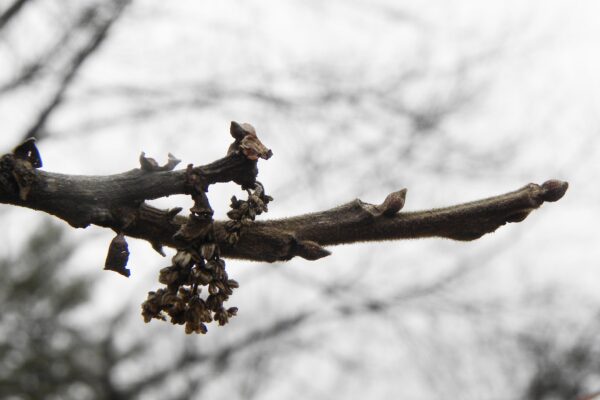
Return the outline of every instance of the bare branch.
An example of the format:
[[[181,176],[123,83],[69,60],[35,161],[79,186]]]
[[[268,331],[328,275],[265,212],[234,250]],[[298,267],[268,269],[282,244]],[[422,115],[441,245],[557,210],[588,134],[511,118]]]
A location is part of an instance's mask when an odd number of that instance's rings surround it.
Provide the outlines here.
[[[0,160],[0,202],[22,206],[50,213],[76,227],[85,227],[92,224],[110,228],[125,235],[149,241],[159,252],[162,245],[179,248],[190,238],[182,227],[192,229],[189,218],[176,215],[181,209],[161,210],[147,205],[143,201],[177,194],[190,193],[190,174],[205,187],[215,183],[233,181],[248,189],[256,187],[257,157],[269,158],[271,154],[257,139],[255,133],[250,133],[251,140],[237,138],[226,157],[204,166],[190,167],[186,170],[171,170],[178,161],[171,154],[169,163],[161,168],[156,161],[141,157],[142,168],[111,176],[81,176],[57,174],[36,169],[28,158],[19,157],[20,152],[4,155]],[[299,256],[313,261],[330,254],[323,246],[361,242],[433,237],[441,237],[464,241],[475,240],[509,222],[521,222],[532,211],[545,203],[559,200],[567,190],[569,184],[556,180],[550,180],[541,185],[529,184],[518,190],[498,196],[445,208],[414,212],[399,212],[404,204],[406,189],[390,194],[381,205],[373,205],[357,200],[329,210],[278,220],[249,222],[244,225],[239,238],[234,241],[229,240],[227,221],[215,221],[214,234],[221,256],[271,262],[290,259]]]
[[[272,221],[269,225],[282,230],[295,232],[298,238],[316,241],[324,245],[333,245],[351,243],[362,241],[374,241],[431,237],[441,237],[464,241],[473,240],[493,231],[508,222],[520,222],[534,209],[538,207],[546,201],[556,201],[564,195],[569,185],[565,182],[550,180],[541,185],[529,184],[516,191],[498,196],[445,208],[417,212],[386,214],[385,206],[391,196],[403,201],[407,189],[391,194],[380,207],[357,200],[342,206],[326,211],[278,221]]]

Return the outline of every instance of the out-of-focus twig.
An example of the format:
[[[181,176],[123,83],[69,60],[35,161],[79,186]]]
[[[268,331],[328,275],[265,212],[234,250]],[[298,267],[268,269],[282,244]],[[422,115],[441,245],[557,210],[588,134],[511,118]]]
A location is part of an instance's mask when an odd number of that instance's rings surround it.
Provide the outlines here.
[[[33,0],[15,0],[0,16],[0,33],[3,29],[10,21],[13,18],[22,10],[23,6],[29,3],[33,2]]]
[[[133,0],[114,0],[112,5],[113,9],[108,17],[103,17],[96,22],[97,28],[88,41],[77,53],[74,57],[70,65],[62,76],[54,94],[48,102],[39,113],[31,127],[21,136],[24,141],[31,136],[40,139],[44,138],[47,134],[44,128],[50,116],[63,101],[66,92],[89,57],[97,51],[108,36],[110,30],[121,16],[124,10]]]

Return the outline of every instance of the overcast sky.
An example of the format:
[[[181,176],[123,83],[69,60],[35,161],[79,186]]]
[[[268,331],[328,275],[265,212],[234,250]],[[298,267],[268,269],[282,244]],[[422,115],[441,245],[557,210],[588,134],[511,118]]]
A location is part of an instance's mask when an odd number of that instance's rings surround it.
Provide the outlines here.
[[[141,150],[162,162],[170,151],[186,163],[205,164],[223,155],[231,139],[227,134],[229,121],[251,122],[276,156],[259,164],[261,181],[275,198],[268,215],[279,217],[338,205],[356,197],[377,204],[392,190],[408,187],[407,210],[448,205],[513,190],[529,182],[541,183],[550,178],[566,179],[572,185],[562,201],[542,207],[521,224],[511,224],[473,244],[431,240],[334,248],[334,255],[315,264],[299,259],[280,267],[291,273],[323,280],[348,273],[361,257],[378,260],[365,274],[365,294],[388,280],[394,288],[429,281],[476,257],[486,259],[485,276],[475,273],[463,288],[473,301],[499,299],[509,304],[525,292],[554,288],[572,300],[598,299],[600,246],[596,221],[600,220],[600,142],[597,138],[600,119],[600,3],[594,0],[498,1],[271,1],[165,2],[138,0],[132,4],[97,54],[88,61],[47,125],[51,137],[39,143],[45,170],[82,174],[109,174],[135,168]],[[60,6],[51,1],[31,10],[20,24],[9,27],[0,39],[0,82],[8,81],[60,31]],[[242,283],[238,302],[257,298],[273,302],[295,289],[283,310],[301,309],[319,296],[260,264],[230,262],[231,274]],[[55,82],[45,79],[0,97],[0,148],[11,149],[52,92]],[[395,383],[390,381],[398,365],[410,365],[412,353],[401,351],[403,343],[393,343],[399,358],[383,355],[381,345],[371,344],[379,357],[360,356],[373,365],[366,387],[347,386],[346,398],[383,398],[404,386],[406,394],[426,394],[422,379],[406,376]],[[128,280],[111,273],[102,274],[98,293],[121,293],[136,304],[156,285],[156,272],[165,262],[147,244],[131,240],[133,276]],[[99,271],[112,233],[95,228],[69,231],[71,238],[82,242],[72,262],[74,271]],[[0,235],[6,244],[0,252],[11,252],[42,219],[36,212],[0,207],[4,228]],[[404,114],[454,103],[462,104],[407,152],[398,151],[415,122]],[[330,391],[341,374],[331,365],[301,353],[298,364],[324,373],[312,389],[317,393]],[[256,288],[243,292],[244,283],[252,281],[254,267],[281,286],[268,295]],[[217,216],[225,215],[227,200],[236,189],[230,184],[210,191]],[[341,353],[365,339],[361,329],[333,351]],[[274,385],[269,396],[290,398],[294,386]],[[173,198],[155,203],[162,206],[189,204],[187,199]],[[407,323],[408,329],[432,330],[417,319]],[[95,301],[91,306],[109,312],[116,306]],[[291,372],[297,385],[306,381],[302,371]],[[145,329],[158,334],[165,328],[154,322]],[[333,328],[326,337],[334,344],[341,334]],[[383,329],[378,340],[394,334]],[[233,323],[225,328],[234,332],[241,327]],[[372,323],[363,321],[361,327],[368,331]],[[466,368],[465,376],[479,376]]]

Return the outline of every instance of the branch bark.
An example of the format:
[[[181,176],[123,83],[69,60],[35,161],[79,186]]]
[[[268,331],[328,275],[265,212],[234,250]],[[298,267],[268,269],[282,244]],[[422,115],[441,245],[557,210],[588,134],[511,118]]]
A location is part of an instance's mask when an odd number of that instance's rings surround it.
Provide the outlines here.
[[[541,185],[531,183],[515,191],[498,196],[445,208],[413,212],[398,212],[404,203],[406,189],[390,194],[382,205],[375,205],[356,200],[336,208],[286,219],[256,222],[244,235],[234,249],[224,245],[221,251],[228,256],[263,261],[286,260],[297,255],[309,259],[316,259],[329,254],[319,250],[320,246],[327,246],[363,242],[435,237],[464,241],[474,240],[510,222],[521,222],[535,209],[539,207],[545,202],[553,202],[559,200],[567,190],[568,183],[556,180],[550,180]],[[215,227],[219,238],[222,223],[217,223]],[[394,207],[388,207],[390,201],[397,203]]]
[[[256,186],[257,162],[259,157],[268,158],[267,149],[250,142],[241,145],[237,137],[227,156],[207,165],[179,170],[173,170],[178,161],[171,156],[169,163],[160,168],[154,160],[140,157],[141,167],[117,175],[101,176],[87,176],[67,175],[43,171],[33,166],[41,166],[33,152],[18,148],[0,158],[0,203],[16,205],[46,212],[64,220],[74,227],[83,228],[91,224],[109,228],[124,235],[146,240],[159,250],[162,245],[179,248],[183,245],[176,235],[191,219],[176,214],[182,209],[161,210],[148,205],[144,201],[176,194],[190,194],[190,174],[207,189],[211,184],[233,181],[248,189]],[[541,185],[531,183],[515,191],[498,196],[445,208],[413,212],[400,212],[405,202],[406,189],[390,194],[380,206],[357,200],[329,210],[282,219],[251,222],[242,228],[239,240],[233,244],[228,238],[227,221],[215,221],[214,226],[215,239],[223,257],[272,262],[286,260],[299,256],[312,261],[331,254],[323,247],[348,243],[432,237],[440,237],[463,241],[474,240],[510,222],[520,222],[545,202],[556,202],[566,193],[568,183],[550,179]]]

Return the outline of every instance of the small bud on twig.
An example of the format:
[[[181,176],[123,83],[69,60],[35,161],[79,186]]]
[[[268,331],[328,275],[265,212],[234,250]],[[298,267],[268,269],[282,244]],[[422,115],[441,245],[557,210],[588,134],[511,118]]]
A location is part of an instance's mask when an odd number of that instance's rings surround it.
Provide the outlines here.
[[[130,277],[130,270],[126,268],[129,256],[128,245],[123,234],[119,232],[113,239],[109,247],[104,269],[114,271],[126,277]]]
[[[405,203],[405,199],[407,191],[407,189],[402,189],[402,190],[389,194],[381,205],[377,207],[385,217],[391,217],[398,213],[403,207]]]
[[[18,159],[25,160],[29,162],[33,168],[42,168],[42,160],[39,152],[35,144],[36,139],[32,137],[27,139],[22,143],[13,149],[12,154]]]

